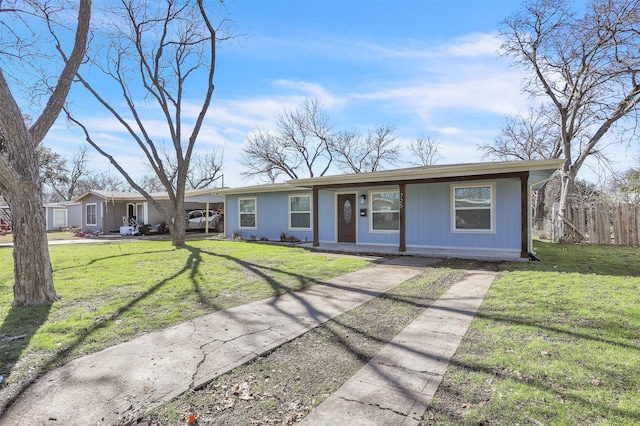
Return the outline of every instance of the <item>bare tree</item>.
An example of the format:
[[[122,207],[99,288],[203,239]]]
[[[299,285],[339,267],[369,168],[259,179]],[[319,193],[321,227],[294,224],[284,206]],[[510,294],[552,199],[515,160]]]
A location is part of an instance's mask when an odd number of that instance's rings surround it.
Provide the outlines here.
[[[46,149],[51,159],[47,161],[41,159],[41,168],[46,172],[43,177],[43,181],[45,186],[45,198],[51,201],[69,201],[78,196],[77,189],[81,179],[87,174],[86,156],[88,147],[82,147],[78,152],[73,155],[71,171],[68,169],[67,162],[65,158],[47,148]],[[48,171],[54,169],[55,173]],[[52,161],[55,157],[56,161]]]
[[[125,168],[92,137],[90,129],[82,123],[82,119],[68,113],[69,119],[83,129],[87,141],[119,171],[133,189],[141,193],[169,223],[173,246],[182,246],[185,242],[185,221],[184,198],[189,167],[199,134],[213,95],[217,43],[226,38],[221,36],[228,28],[228,22],[223,19],[213,26],[210,7],[214,3],[201,0],[188,1],[166,0],[159,2],[142,2],[124,0],[118,5],[103,11],[102,25],[96,29],[99,36],[95,37],[90,47],[88,65],[77,74],[78,79],[88,91],[116,120],[140,150],[145,162],[150,165],[168,193],[172,211],[167,210],[133,179]],[[169,141],[177,170],[175,177],[170,176],[172,172],[159,148],[161,143],[152,136],[161,131]],[[164,129],[158,128],[157,116],[150,115],[146,107],[152,104],[159,110]],[[197,116],[189,117],[186,112],[199,104]],[[122,100],[117,102],[111,97],[117,92]],[[186,97],[187,89],[197,87],[189,92],[190,98]],[[118,106],[122,101],[127,107],[122,109]],[[101,79],[94,79],[95,74],[102,74]],[[224,2],[218,2],[222,13]],[[106,85],[104,77],[112,82]]]
[[[68,164],[67,159],[45,147],[41,145],[40,155],[41,173],[44,186],[43,194],[45,199],[51,202],[71,201],[83,194],[93,189],[101,189],[111,191],[125,191],[129,187],[121,178],[112,174],[89,169],[88,164],[88,146],[83,146],[73,154],[70,169]]]
[[[164,186],[156,174],[145,174],[140,178],[139,182],[139,186],[149,193],[160,192],[165,190]]]
[[[80,65],[84,56],[88,36],[91,11],[91,0],[80,0],[76,21],[72,22],[65,21],[67,11],[55,2],[5,1],[0,4],[0,13],[3,17],[0,21],[0,55],[3,59],[0,71],[0,127],[4,132],[6,155],[0,155],[0,191],[8,197],[13,217],[14,263],[15,284],[13,306],[18,307],[47,303],[58,299],[54,286],[46,236],[37,151],[40,144],[60,113],[73,81],[73,77]],[[33,124],[28,127],[23,111],[11,90],[4,72],[5,67],[15,70],[17,66],[32,71],[31,73],[13,71],[13,77],[19,76],[20,83],[24,84],[32,76],[37,76],[33,88],[38,84],[45,84],[42,90],[46,94],[46,104]],[[46,35],[42,34],[42,27],[62,31],[75,27],[72,45],[55,40],[48,46]],[[54,62],[51,51],[64,52],[64,60],[57,76],[40,74],[52,69]],[[47,65],[36,66],[43,63],[43,54]]]
[[[64,157],[43,145],[38,145],[38,158],[40,166],[40,178],[44,187],[42,192],[46,192],[46,187],[59,188],[62,186],[69,184],[69,174]]]
[[[339,133],[334,137],[330,149],[335,152],[334,156],[337,167],[344,172],[351,172],[355,173],[372,172],[381,170],[387,165],[394,165],[398,160],[400,152],[399,146],[393,133],[396,128],[394,125],[377,125],[373,131],[369,131],[366,137],[363,137],[354,131],[344,131]]]
[[[640,203],[640,167],[633,167],[620,173],[613,174],[610,184],[610,190],[620,201],[624,202],[637,204]]]
[[[410,143],[409,148],[415,159],[410,161],[410,164],[421,166],[430,166],[435,164],[442,158],[439,152],[440,143],[432,137],[421,137]]]
[[[201,189],[210,187],[222,177],[223,152],[215,148],[202,153],[194,153],[187,173],[186,184],[186,189]],[[179,171],[178,164],[172,153],[164,145],[161,149],[163,155],[168,177],[174,188]],[[164,190],[162,182],[150,167],[152,173],[144,176],[143,181],[140,185],[146,190],[152,192],[160,192]]]
[[[79,180],[76,190],[77,195],[73,199],[93,189],[99,188],[106,191],[121,192],[131,191],[131,189],[127,183],[118,175],[103,171],[102,172],[93,170],[89,172],[83,179]]]
[[[572,9],[573,3],[566,0],[535,0],[526,2],[523,9],[505,20],[501,27],[501,34],[504,38],[503,52],[532,73],[524,88],[533,96],[545,97],[557,111],[557,129],[565,161],[562,171],[562,189],[560,199],[559,217],[563,220],[569,196],[572,192],[577,174],[589,155],[597,154],[605,136],[619,129],[622,135],[626,124],[630,124],[630,131],[634,131],[638,116],[638,105],[640,101],[640,83],[637,78],[640,67],[640,31],[640,0],[592,0],[586,5],[584,15],[580,16]]]
[[[287,110],[277,118],[276,131],[270,131],[258,129],[247,137],[247,144],[243,149],[242,163],[245,168],[243,175],[248,178],[253,177],[267,177],[269,181],[275,182],[278,177],[283,174],[293,179],[306,175],[310,177],[322,176],[328,171],[334,157],[330,148],[332,136],[331,126],[317,99],[307,100],[296,110]]]
[[[559,133],[558,120],[553,117],[554,111],[545,106],[541,106],[537,109],[531,107],[526,115],[521,113],[507,117],[501,132],[493,143],[481,144],[478,148],[483,152],[483,156],[502,161],[519,160],[553,159],[560,158],[563,153],[563,147]]]
[[[479,145],[479,149],[483,152],[483,158],[490,158],[502,161],[517,160],[554,159],[560,158],[563,152],[563,147],[559,133],[559,129],[556,110],[542,104],[539,108],[530,107],[526,115],[520,113],[507,117],[504,127],[493,143]],[[535,192],[534,217],[537,221],[537,226],[541,225],[546,213],[546,192],[546,184]]]

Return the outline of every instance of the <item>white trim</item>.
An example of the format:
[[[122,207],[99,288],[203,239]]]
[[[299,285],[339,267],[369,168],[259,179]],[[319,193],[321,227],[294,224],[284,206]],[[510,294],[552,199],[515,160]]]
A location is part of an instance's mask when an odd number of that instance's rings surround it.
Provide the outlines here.
[[[293,231],[308,231],[312,230],[313,222],[313,205],[312,194],[308,193],[304,193],[300,194],[288,194],[288,230]],[[309,211],[299,211],[293,212],[291,209],[291,199],[294,197],[309,197]],[[291,220],[293,213],[309,213],[309,227],[292,227]]]
[[[126,202],[126,213],[127,221],[130,220],[132,216],[129,215],[129,210],[131,206],[132,208],[133,214],[136,218],[136,222],[145,224],[149,223],[148,214],[148,202]],[[142,218],[139,214],[139,208],[143,209],[142,210]]]
[[[53,228],[62,227],[67,227],[68,225],[68,213],[66,209],[62,208],[52,208],[52,213],[51,217],[53,222]],[[64,225],[58,226],[56,225],[56,221],[55,212],[57,211],[63,211],[64,213]]]
[[[399,234],[399,228],[400,224],[398,219],[398,229],[374,229],[374,220],[373,199],[372,195],[375,194],[385,193],[389,193],[393,192],[398,193],[399,198],[399,188],[395,189],[383,189],[369,190],[367,195],[368,199],[368,207],[369,211],[368,216],[368,225],[369,233],[374,234],[388,234],[395,235]],[[399,209],[397,210],[390,210],[389,213],[398,213],[399,218]]]
[[[85,205],[83,215],[84,213],[84,218],[85,226],[89,227],[90,226],[98,226],[98,208],[97,203],[93,202],[95,203],[86,203]],[[88,221],[88,217],[87,210],[88,206],[94,206],[95,210],[95,223],[89,223]]]
[[[471,183],[467,182],[462,182],[460,183],[454,183],[450,184],[450,205],[451,233],[460,234],[496,234],[496,187],[495,182],[475,182]],[[480,187],[490,187],[491,195],[490,205],[488,209],[490,216],[490,229],[460,229],[456,228],[456,210],[473,210],[473,208],[456,208],[455,203],[455,190],[461,188],[477,188]],[[476,209],[487,209],[486,207]]]
[[[338,240],[338,213],[337,209],[338,203],[338,195],[346,195],[351,194],[355,196],[355,206],[353,206],[354,211],[353,214],[356,225],[356,243],[345,243],[348,244],[358,244],[359,228],[359,195],[358,191],[336,191],[334,194],[334,213],[334,243],[341,243]]]
[[[257,201],[257,197],[238,197],[238,229],[245,230],[258,230]],[[242,212],[241,211],[241,201],[245,200],[254,200],[254,210],[253,214],[254,216],[254,227],[243,227],[241,219]],[[244,214],[250,214],[249,212]]]
[[[564,164],[564,159],[554,159],[552,160],[539,160],[517,161],[470,163],[426,166],[374,172],[296,179],[288,181],[289,184],[302,186],[311,185],[326,185],[338,183],[358,183],[412,179],[446,178],[450,177],[473,176],[488,174],[499,174],[526,171],[549,170],[555,171]]]

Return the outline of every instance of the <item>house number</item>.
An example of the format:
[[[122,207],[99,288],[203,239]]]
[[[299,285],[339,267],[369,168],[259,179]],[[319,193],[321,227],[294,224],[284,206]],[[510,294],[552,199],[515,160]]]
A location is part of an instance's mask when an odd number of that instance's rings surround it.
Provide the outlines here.
[[[404,194],[402,191],[399,195],[399,207],[400,209],[404,208]]]

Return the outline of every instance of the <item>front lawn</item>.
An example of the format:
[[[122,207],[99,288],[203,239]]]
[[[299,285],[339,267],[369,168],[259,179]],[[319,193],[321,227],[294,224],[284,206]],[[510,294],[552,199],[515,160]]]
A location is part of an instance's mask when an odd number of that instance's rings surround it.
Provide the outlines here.
[[[173,248],[169,241],[134,241],[102,244],[63,245],[49,246],[56,288],[61,300],[51,305],[17,309],[11,308],[13,279],[12,247],[0,247],[0,346],[0,375],[4,376],[0,389],[51,369],[73,358],[122,342],[142,333],[166,327],[195,317],[255,300],[299,289],[368,266],[368,260],[313,254],[299,248],[226,241],[191,240],[185,248]]]
[[[640,250],[636,248],[577,245],[561,245],[536,242],[536,248],[543,262],[502,265],[505,269],[494,282],[478,314],[455,356],[425,418],[424,424],[511,425],[628,425],[640,423]]]

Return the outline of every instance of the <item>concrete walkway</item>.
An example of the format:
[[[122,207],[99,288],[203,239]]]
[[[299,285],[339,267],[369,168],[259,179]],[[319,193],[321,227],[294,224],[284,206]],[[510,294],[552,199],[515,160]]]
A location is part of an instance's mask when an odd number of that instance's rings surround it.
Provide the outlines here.
[[[77,359],[39,378],[20,395],[15,404],[1,416],[0,425],[108,425],[124,419],[132,419],[192,388],[197,387],[230,370],[298,336],[328,320],[360,305],[421,272],[425,267],[438,261],[433,259],[414,257],[402,257],[371,266],[301,291],[259,301],[207,315],[161,331],[151,333],[91,355]]]
[[[334,425],[338,423],[351,426],[358,425],[418,425],[431,399],[440,385],[450,360],[467,330],[495,276],[494,272],[472,271],[464,279],[454,285],[419,317],[402,331],[365,366],[332,395],[301,421],[300,425]]]

